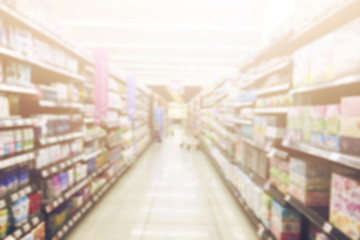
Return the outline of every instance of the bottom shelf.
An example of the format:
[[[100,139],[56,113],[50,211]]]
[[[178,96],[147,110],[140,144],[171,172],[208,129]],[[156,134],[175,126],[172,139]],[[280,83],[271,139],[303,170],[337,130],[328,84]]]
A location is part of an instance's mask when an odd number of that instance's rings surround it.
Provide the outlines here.
[[[83,204],[71,218],[67,220],[67,221],[60,230],[57,231],[53,238],[50,239],[54,240],[58,240],[65,239],[69,234],[76,226],[86,214],[90,212],[93,206],[95,206],[97,203],[107,192],[117,181],[121,177],[130,169],[131,165],[125,165],[106,183],[94,194],[85,202]],[[138,157],[139,158],[151,145],[151,143],[147,145],[142,152]]]
[[[242,208],[246,214],[249,218],[251,222],[257,230],[257,234],[259,238],[259,239],[270,240],[275,240],[275,239],[269,229],[266,228],[262,222],[258,219],[254,213],[247,204],[241,195],[241,194],[237,189],[231,182],[227,180],[220,166],[207,150],[205,149],[203,145],[201,145],[201,149],[210,160],[216,169],[218,173],[222,178],[233,195],[236,199],[238,203]]]

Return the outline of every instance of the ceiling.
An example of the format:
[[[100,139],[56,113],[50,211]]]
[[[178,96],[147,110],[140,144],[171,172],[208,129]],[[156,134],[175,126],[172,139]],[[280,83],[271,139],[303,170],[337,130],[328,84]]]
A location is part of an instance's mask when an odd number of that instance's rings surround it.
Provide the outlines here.
[[[119,1],[113,0],[54,0],[47,2],[57,20],[73,34],[77,36],[88,49],[92,50],[99,47],[109,48],[111,67],[134,73],[138,82],[144,83],[148,85],[166,85],[174,81],[181,82],[185,85],[202,85],[218,80],[225,75],[234,74],[241,59],[245,57],[248,52],[258,47],[262,39],[264,17],[263,4],[265,0],[160,0],[123,0]]]

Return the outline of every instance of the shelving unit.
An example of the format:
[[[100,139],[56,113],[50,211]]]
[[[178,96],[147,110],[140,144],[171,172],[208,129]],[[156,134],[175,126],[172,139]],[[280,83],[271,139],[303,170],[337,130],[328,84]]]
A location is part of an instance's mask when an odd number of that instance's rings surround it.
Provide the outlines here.
[[[112,70],[109,77],[109,107],[105,120],[98,125],[94,116],[95,68],[93,61],[73,43],[61,37],[61,32],[50,32],[51,26],[45,27],[35,22],[25,14],[4,3],[0,3],[1,18],[7,39],[0,44],[0,64],[3,69],[0,84],[0,98],[2,109],[0,120],[0,134],[11,134],[12,144],[8,151],[1,151],[0,162],[1,175],[21,173],[21,182],[0,196],[0,211],[7,210],[8,222],[6,234],[0,238],[8,240],[18,240],[36,231],[42,231],[46,239],[65,239],[68,233],[129,168],[151,144],[150,125],[149,115],[153,107],[149,100],[152,94],[148,89],[138,88],[136,98],[141,106],[147,106],[137,112],[137,116],[142,117],[140,121],[128,117],[128,104],[127,81]],[[32,43],[34,48],[19,49],[11,42],[15,35],[10,39],[9,26],[20,29],[27,37],[27,41]],[[17,205],[23,204],[22,199],[38,205],[35,212],[24,212],[23,219],[14,221],[13,214]],[[61,215],[66,215],[62,221],[53,221]],[[16,69],[20,72],[13,75],[9,74]],[[9,105],[9,111],[2,110]]]
[[[326,145],[322,147],[315,145],[316,141],[310,138],[316,121],[309,122],[310,117],[322,115],[308,106],[327,106],[339,104],[343,97],[360,96],[359,87],[360,83],[357,70],[348,72],[337,77],[330,77],[320,80],[313,79],[300,85],[296,80],[299,69],[299,57],[295,56],[300,49],[340,29],[345,25],[360,17],[360,1],[352,0],[348,1],[340,1],[323,9],[319,15],[315,15],[302,26],[291,26],[288,34],[282,33],[285,37],[271,43],[240,68],[239,77],[220,81],[210,88],[205,89],[189,103],[190,118],[199,128],[202,149],[218,171],[239,203],[243,208],[251,221],[258,230],[260,239],[276,239],[276,235],[271,227],[271,217],[263,219],[268,213],[261,212],[265,204],[259,200],[266,196],[283,208],[301,214],[299,239],[307,239],[311,228],[333,240],[346,240],[360,233],[348,232],[331,219],[332,193],[337,190],[332,190],[331,179],[335,173],[353,180],[359,182],[360,156],[346,153],[340,147],[339,139],[337,151]],[[303,201],[289,188],[295,184],[293,178],[289,179],[294,170],[289,167],[294,158],[298,158],[309,166],[318,165],[329,169],[328,182],[327,197],[329,203],[318,206]],[[309,114],[301,115],[302,119],[294,124],[294,109],[300,109]],[[287,173],[288,181],[285,185],[278,175]],[[220,98],[224,91],[229,93],[225,99]],[[326,125],[324,118],[319,117],[322,124]],[[324,137],[342,137],[338,134]],[[300,132],[300,140],[296,141],[296,136]],[[341,112],[339,112],[338,121],[340,122]],[[235,139],[226,136],[236,135]],[[306,174],[303,181],[307,184]],[[310,139],[302,139],[308,135]],[[281,170],[281,166],[288,170]],[[348,214],[346,219],[352,218]],[[297,126],[295,132],[293,126]],[[322,135],[320,131],[315,133]],[[315,53],[316,48],[312,46]],[[219,87],[224,86],[225,90]]]

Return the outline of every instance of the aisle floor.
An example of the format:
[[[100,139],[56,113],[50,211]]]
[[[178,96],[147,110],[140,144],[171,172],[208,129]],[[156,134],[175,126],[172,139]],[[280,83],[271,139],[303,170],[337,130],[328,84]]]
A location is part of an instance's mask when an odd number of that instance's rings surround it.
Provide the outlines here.
[[[211,163],[201,151],[191,150],[184,150],[178,146],[182,135],[176,133],[174,137],[167,139],[162,143],[155,143],[145,153],[104,197],[73,231],[67,239],[76,240],[82,239],[91,240],[117,239],[126,240],[214,240],[250,240],[257,239],[254,229],[219,176]]]

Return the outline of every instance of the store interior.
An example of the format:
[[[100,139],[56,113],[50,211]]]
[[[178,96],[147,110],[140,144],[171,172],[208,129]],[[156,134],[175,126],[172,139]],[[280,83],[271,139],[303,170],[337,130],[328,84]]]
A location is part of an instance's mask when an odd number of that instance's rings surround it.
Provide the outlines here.
[[[0,0],[0,240],[101,240],[105,239],[140,240],[360,240],[360,0],[223,0],[198,1],[94,0]]]

